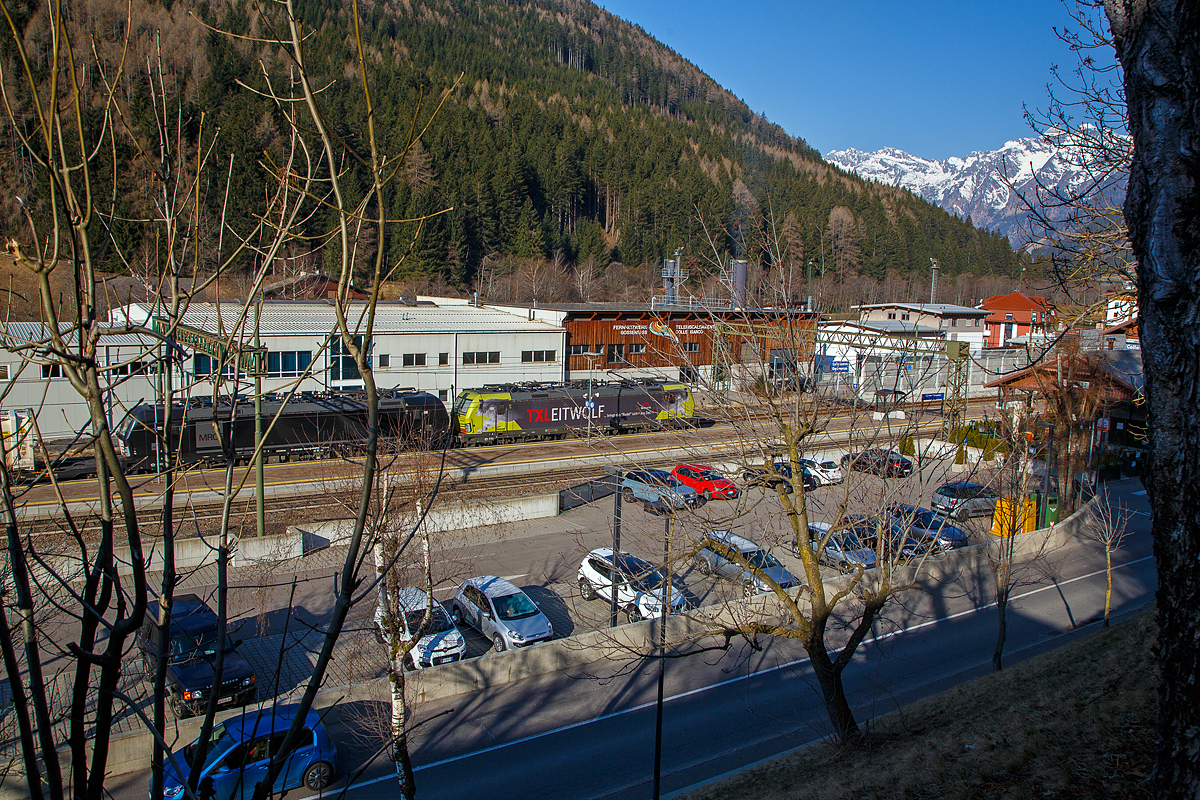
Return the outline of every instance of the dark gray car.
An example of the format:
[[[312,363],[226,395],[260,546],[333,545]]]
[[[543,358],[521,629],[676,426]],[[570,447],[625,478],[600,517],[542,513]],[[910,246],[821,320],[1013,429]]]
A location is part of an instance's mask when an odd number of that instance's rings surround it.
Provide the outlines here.
[[[969,534],[952,523],[948,518],[931,510],[900,504],[889,506],[888,511],[891,521],[902,526],[912,537],[936,543],[937,548],[942,552],[967,546],[970,542]]]
[[[463,583],[450,603],[452,616],[457,623],[466,623],[491,640],[496,651],[526,647],[553,638],[553,628],[550,622],[531,599],[519,588],[505,579],[494,576],[482,576],[469,579]]]
[[[771,586],[752,570],[746,568],[734,560],[734,551],[740,554],[743,560],[757,569],[762,575],[786,589],[798,585],[799,581],[789,572],[769,553],[755,542],[727,531],[712,531],[707,536],[711,543],[695,555],[694,564],[701,573],[719,575],[741,585],[744,595],[748,596],[773,590]]]

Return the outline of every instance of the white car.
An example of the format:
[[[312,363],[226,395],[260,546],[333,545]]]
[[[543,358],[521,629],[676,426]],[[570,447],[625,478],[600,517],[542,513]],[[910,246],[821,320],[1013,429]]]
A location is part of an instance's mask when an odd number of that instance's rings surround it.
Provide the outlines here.
[[[615,586],[617,607],[624,610],[629,623],[661,615],[664,607],[664,595],[669,587],[670,608],[667,613],[675,613],[684,609],[685,603],[681,590],[668,586],[663,572],[644,560],[624,551],[618,551],[615,556],[612,548],[597,548],[584,557],[578,573],[578,583],[583,600],[605,599],[611,603]]]
[[[396,629],[401,642],[405,645],[419,634],[419,638],[404,658],[403,665],[405,669],[413,668],[420,669],[461,660],[465,651],[465,640],[441,604],[420,588],[399,588],[396,593]],[[376,637],[382,644],[388,644],[390,637],[384,608],[380,603],[375,612]]]
[[[831,460],[819,461],[809,458],[799,459],[799,464],[808,471],[811,476],[816,479],[818,485],[835,485],[844,482],[844,475],[837,462]]]

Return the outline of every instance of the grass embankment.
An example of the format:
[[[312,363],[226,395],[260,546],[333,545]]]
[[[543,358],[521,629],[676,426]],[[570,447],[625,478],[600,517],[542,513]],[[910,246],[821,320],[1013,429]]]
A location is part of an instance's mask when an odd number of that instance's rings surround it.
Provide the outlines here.
[[[1152,652],[1156,634],[1153,608],[1131,619],[1060,648],[967,683],[872,722],[869,748],[859,752],[840,752],[828,743],[806,748],[758,768],[731,777],[688,795],[688,800],[811,798],[815,800],[887,798],[965,798],[972,800],[1014,798],[1150,798],[1145,780],[1154,763],[1157,670]]]

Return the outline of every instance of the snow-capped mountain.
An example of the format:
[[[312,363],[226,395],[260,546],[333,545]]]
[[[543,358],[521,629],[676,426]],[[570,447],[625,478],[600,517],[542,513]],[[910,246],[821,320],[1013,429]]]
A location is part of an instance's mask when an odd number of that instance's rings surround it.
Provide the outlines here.
[[[1037,187],[1058,187],[1075,192],[1091,190],[1092,175],[1080,166],[1078,151],[1055,145],[1041,138],[1024,138],[1008,142],[998,150],[973,152],[964,158],[954,157],[942,160],[925,159],[894,148],[885,148],[869,153],[853,149],[833,151],[824,156],[827,161],[862,177],[891,185],[898,185],[961,217],[970,216],[977,227],[1000,231],[1017,246],[1024,245],[1029,237],[1022,224],[1029,212],[1017,193],[1034,200],[1038,195]],[[1107,194],[1109,202],[1123,202],[1124,182],[1121,178]]]

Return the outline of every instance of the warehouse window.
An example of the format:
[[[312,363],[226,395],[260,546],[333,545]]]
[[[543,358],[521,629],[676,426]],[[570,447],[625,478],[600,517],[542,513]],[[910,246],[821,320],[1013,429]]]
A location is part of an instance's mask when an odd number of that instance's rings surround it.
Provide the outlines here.
[[[700,348],[700,342],[686,342],[682,344],[683,352],[694,353],[699,352]]]
[[[958,327],[959,323],[959,318],[952,318],[951,321],[951,327]]]
[[[896,316],[895,312],[888,312],[887,317],[890,320],[895,320]]]
[[[312,360],[312,351],[276,351],[267,353],[267,377],[299,377],[307,372]]]
[[[444,401],[448,400],[448,390],[444,389],[438,391],[438,396],[440,400]]]
[[[425,366],[426,364],[426,353],[407,353],[402,355],[402,363],[404,367]]]
[[[910,319],[910,314],[908,313],[902,313],[901,315],[901,319],[902,321],[906,321]]]
[[[6,364],[2,364],[0,367],[0,380],[9,380],[11,376],[10,365]]]
[[[439,365],[445,366],[449,364],[449,352],[444,352],[439,354]]]
[[[330,379],[334,381],[354,381],[361,380],[361,375],[353,356],[349,352],[339,335],[334,334],[330,342]],[[357,347],[362,347],[363,336],[356,336],[353,341]],[[368,354],[368,365],[370,365],[370,358]]]
[[[478,352],[463,352],[463,365],[473,365],[496,364],[500,363],[500,351],[482,351]]]
[[[193,357],[193,372],[196,377],[207,377],[213,375],[215,368],[215,361],[209,355],[197,353]],[[222,370],[222,379],[230,380],[235,377],[235,369],[233,364],[226,363]]]
[[[60,378],[63,376],[61,364],[43,364],[41,367],[41,373],[43,378]]]
[[[522,357],[521,359],[523,363],[552,362],[556,360],[556,350],[532,350],[530,351],[522,351]]]
[[[630,343],[628,351],[630,355],[642,354],[646,353],[646,343]]]
[[[569,347],[569,355],[575,356],[576,355],[587,355],[590,351],[591,345],[585,344],[571,344]]]
[[[625,346],[622,344],[609,344],[607,350],[607,361],[611,363],[625,361]]]

